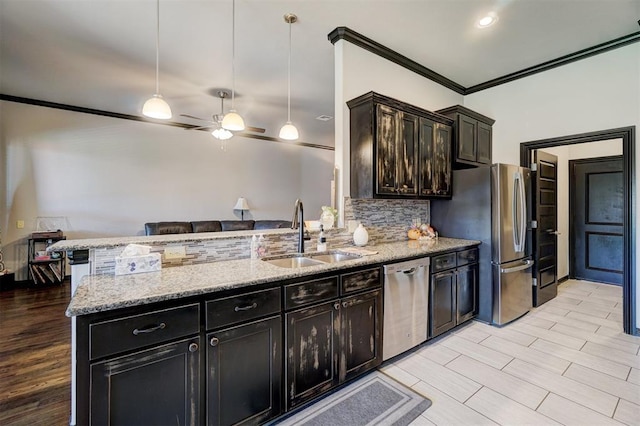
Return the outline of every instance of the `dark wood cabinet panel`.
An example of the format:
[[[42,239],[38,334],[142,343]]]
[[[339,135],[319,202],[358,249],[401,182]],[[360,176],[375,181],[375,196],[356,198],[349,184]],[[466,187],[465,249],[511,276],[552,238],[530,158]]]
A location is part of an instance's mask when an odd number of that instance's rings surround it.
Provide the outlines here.
[[[476,316],[478,308],[478,288],[479,274],[478,265],[474,264],[458,268],[456,272],[456,286],[457,304],[456,308],[457,312],[457,323],[460,324]]]
[[[430,336],[435,337],[456,326],[456,294],[455,271],[446,271],[432,275],[431,279],[430,316]]]
[[[496,120],[492,119],[460,105],[454,106],[436,111],[438,113],[454,119],[453,130],[453,139],[452,144],[454,152],[453,156],[454,168],[466,168],[492,164],[492,126]]]
[[[333,326],[338,323],[340,303],[335,301],[288,313],[285,316],[286,329],[285,334],[287,351],[286,360],[286,381],[287,409],[291,409],[329,389],[337,383],[338,344],[339,340],[338,329]]]
[[[166,425],[170,424],[191,425],[200,424],[199,412],[200,390],[200,342],[198,336],[135,353],[93,364],[90,369],[90,393],[91,397],[90,424],[99,425]]]
[[[340,336],[341,340],[340,351],[340,359],[345,361],[340,365],[339,377],[340,381],[348,380],[380,364],[381,354],[382,295],[380,289],[372,292],[346,298],[341,301],[340,324]]]
[[[351,173],[351,197],[356,198],[425,198],[451,196],[451,148],[452,120],[448,118],[378,94],[370,92],[347,103],[350,109]]]
[[[279,415],[282,410],[281,392],[282,362],[282,321],[279,315],[270,318],[207,334],[207,425],[218,425],[260,424]]]

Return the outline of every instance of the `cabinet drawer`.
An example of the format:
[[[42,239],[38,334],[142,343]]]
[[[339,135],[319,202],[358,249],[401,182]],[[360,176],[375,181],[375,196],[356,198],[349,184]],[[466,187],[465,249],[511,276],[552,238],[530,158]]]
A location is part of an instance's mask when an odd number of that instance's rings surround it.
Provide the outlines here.
[[[432,258],[432,273],[456,267],[456,253],[450,253],[448,254],[440,255]]]
[[[303,282],[285,286],[285,308],[287,310],[304,306],[308,304],[334,299],[338,297],[338,276],[322,279]]]
[[[279,313],[281,309],[281,304],[280,297],[281,293],[280,288],[272,289],[243,294],[226,298],[206,302],[206,329],[212,329],[257,318],[275,313]]]
[[[363,290],[381,287],[380,268],[376,268],[343,275],[341,276],[341,294],[343,295]]]
[[[478,260],[478,251],[477,247],[472,249],[465,250],[456,253],[457,257],[457,266],[461,266],[477,262]]]
[[[181,337],[199,333],[199,303],[157,311],[91,324],[89,328],[90,350],[90,358],[94,359],[127,351],[150,345],[168,341]]]

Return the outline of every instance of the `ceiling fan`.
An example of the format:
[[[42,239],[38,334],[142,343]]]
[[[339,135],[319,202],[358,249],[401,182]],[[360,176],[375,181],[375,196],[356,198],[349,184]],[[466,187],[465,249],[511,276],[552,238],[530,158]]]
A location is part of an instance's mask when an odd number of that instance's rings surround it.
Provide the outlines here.
[[[218,114],[213,114],[211,120],[205,119],[187,114],[180,114],[180,116],[197,120],[209,123],[211,124],[191,128],[188,130],[212,130],[212,134],[216,139],[223,140],[230,139],[233,135],[232,131],[222,128],[221,124],[224,117],[224,100],[229,96],[229,92],[225,90],[218,90],[216,94],[221,100],[221,112]],[[250,126],[246,126],[245,131],[260,133],[265,133],[266,129],[262,128]]]

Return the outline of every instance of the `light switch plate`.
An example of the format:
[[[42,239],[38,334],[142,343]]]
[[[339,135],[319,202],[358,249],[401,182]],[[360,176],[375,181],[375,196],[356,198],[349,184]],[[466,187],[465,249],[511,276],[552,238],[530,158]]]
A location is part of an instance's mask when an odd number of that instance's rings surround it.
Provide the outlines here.
[[[347,224],[348,232],[351,233],[355,232],[355,231],[359,224],[359,221],[355,220],[349,220]]]
[[[16,228],[19,229],[24,229],[25,224],[24,221],[25,220],[18,220],[16,223]]]

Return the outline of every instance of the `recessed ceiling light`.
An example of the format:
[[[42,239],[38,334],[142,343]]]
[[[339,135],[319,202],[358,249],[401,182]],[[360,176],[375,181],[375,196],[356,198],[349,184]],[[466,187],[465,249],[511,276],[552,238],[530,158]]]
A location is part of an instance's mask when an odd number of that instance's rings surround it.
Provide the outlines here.
[[[485,28],[490,26],[494,24],[498,21],[498,16],[495,12],[491,12],[486,15],[478,20],[477,23],[477,27],[480,28]]]
[[[318,120],[323,121],[328,121],[332,119],[333,117],[326,115],[321,115],[315,118]]]

